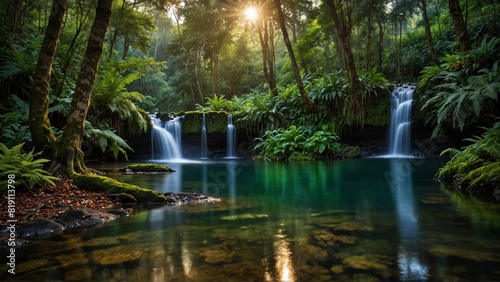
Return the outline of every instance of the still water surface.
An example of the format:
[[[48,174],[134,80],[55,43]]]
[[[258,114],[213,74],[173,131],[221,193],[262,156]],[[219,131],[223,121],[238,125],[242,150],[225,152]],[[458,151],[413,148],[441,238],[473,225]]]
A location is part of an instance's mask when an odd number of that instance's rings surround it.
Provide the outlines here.
[[[443,189],[432,178],[445,159],[374,159],[279,163],[234,161],[168,163],[176,172],[165,175],[134,175],[110,174],[114,178],[164,192],[198,192],[219,198],[221,202],[178,206],[136,208],[130,216],[93,228],[72,230],[64,234],[37,241],[17,252],[17,273],[14,280],[118,281],[236,281],[269,280],[273,281],[386,280],[420,281],[433,280],[500,280],[500,210],[497,206],[469,200]]]

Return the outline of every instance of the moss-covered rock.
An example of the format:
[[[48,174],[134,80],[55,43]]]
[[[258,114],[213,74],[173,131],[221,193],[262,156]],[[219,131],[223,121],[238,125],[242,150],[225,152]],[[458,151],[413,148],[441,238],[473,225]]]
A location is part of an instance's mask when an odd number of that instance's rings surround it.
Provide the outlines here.
[[[164,165],[154,164],[135,164],[133,165],[129,165],[123,168],[119,169],[120,172],[170,172],[174,172],[176,171],[169,167]]]
[[[222,111],[209,111],[205,113],[205,121],[207,133],[225,133],[227,128],[228,115],[229,113]],[[183,116],[182,121],[182,133],[185,134],[193,133],[197,133],[201,132],[202,124],[203,113],[199,111],[186,111],[188,112],[174,113],[169,113],[176,116]],[[162,121],[166,121],[170,120],[169,115],[165,113],[161,115]]]
[[[359,256],[354,256],[346,258],[343,261],[344,265],[350,268],[362,270],[368,270],[372,269],[384,272],[388,270],[388,266],[384,264],[375,257]]]
[[[131,247],[128,245],[121,245],[105,249],[96,250],[91,253],[91,256],[94,262],[101,265],[115,265],[127,262],[136,261],[140,259],[143,255],[143,249],[136,247]]]
[[[345,158],[358,158],[362,156],[362,153],[360,147],[357,146],[343,145],[341,149],[341,155]]]
[[[91,191],[100,192],[104,192],[108,194],[128,194],[134,197],[138,202],[142,203],[155,202],[157,203],[166,202],[166,197],[160,193],[152,190],[140,187],[135,185],[124,183],[118,181],[104,176],[100,176],[87,174],[78,174],[74,173],[71,176],[74,182],[77,186]]]

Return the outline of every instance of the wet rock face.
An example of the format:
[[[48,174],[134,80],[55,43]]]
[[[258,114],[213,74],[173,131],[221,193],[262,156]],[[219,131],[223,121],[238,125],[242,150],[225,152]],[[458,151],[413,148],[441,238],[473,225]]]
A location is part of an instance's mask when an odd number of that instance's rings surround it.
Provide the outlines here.
[[[175,204],[196,203],[200,203],[215,202],[219,201],[219,199],[208,196],[202,194],[196,193],[183,192],[175,193],[168,192],[163,194],[165,195],[168,204]]]
[[[21,238],[31,238],[54,234],[58,234],[68,228],[85,227],[92,226],[110,221],[127,214],[126,212],[114,211],[107,212],[91,209],[84,208],[80,209],[70,209],[52,219],[44,218],[33,220],[19,227],[17,235]]]
[[[17,235],[18,237],[27,238],[38,236],[42,236],[47,235],[60,233],[66,229],[64,225],[53,220],[45,218],[40,218],[42,219],[37,219],[29,222],[21,226],[18,231]]]
[[[68,228],[83,227],[87,227],[107,222],[115,219],[119,216],[110,213],[96,210],[84,208],[85,209],[70,209],[65,212],[61,215],[56,217],[55,220]]]

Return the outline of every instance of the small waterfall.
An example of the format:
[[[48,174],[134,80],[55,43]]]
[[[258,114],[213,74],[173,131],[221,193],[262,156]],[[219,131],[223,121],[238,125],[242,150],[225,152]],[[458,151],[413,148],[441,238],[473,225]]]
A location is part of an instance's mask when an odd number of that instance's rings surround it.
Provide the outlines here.
[[[182,150],[181,145],[182,130],[181,128],[180,117],[170,115],[171,120],[167,121],[165,124],[165,128],[173,137],[180,151]]]
[[[165,160],[166,159],[170,160],[177,159],[182,159],[181,151],[179,146],[181,142],[177,142],[175,137],[171,133],[161,126],[161,120],[155,117],[151,117],[153,123],[152,134],[152,158]]]
[[[201,138],[201,158],[204,159],[208,158],[207,138],[207,134],[205,118],[205,114],[204,113],[202,119]]]
[[[409,156],[411,148],[411,120],[412,102],[414,90],[414,87],[398,87],[393,90],[391,97],[391,116],[390,139],[389,154],[397,156]]]
[[[227,157],[230,158],[237,157],[236,154],[235,150],[236,142],[236,129],[232,122],[232,116],[230,113],[228,116],[227,135]]]

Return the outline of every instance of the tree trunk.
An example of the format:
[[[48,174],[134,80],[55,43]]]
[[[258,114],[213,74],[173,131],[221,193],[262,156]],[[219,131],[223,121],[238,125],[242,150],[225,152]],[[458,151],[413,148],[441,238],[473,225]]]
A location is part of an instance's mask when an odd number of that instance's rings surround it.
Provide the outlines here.
[[[67,0],[53,0],[51,12],[44,38],[39,54],[35,72],[32,90],[29,102],[29,125],[34,146],[36,151],[41,151],[50,146],[55,139],[55,137],[51,129],[48,113],[51,75],[52,66],[56,51],[62,27],[63,19],[67,4]]]
[[[448,0],[449,11],[452,18],[453,26],[460,46],[461,52],[466,52],[472,49],[471,41],[468,33],[467,26],[464,20],[461,8],[458,0]]]
[[[372,54],[371,50],[372,32],[372,21],[373,17],[372,12],[373,11],[369,10],[367,12],[367,30],[366,49],[366,69],[368,72],[371,68],[371,60]]]
[[[427,42],[431,56],[432,61],[435,65],[439,65],[439,61],[438,56],[435,50],[433,43],[432,35],[431,31],[430,24],[427,13],[427,0],[420,0],[420,8],[421,10],[424,23],[425,30]]]
[[[281,6],[281,0],[274,0],[275,5],[278,13],[278,20],[283,36],[285,44],[288,50],[288,52],[293,69],[295,80],[301,96],[306,106],[309,110],[313,110],[314,106],[312,101],[306,91],[303,85],[299,70],[291,43],[289,37],[285,24],[284,15]]]
[[[383,65],[382,67],[383,59],[383,46],[384,32],[384,28],[383,21],[379,19],[378,24],[379,30],[377,46],[378,56],[378,64],[377,62],[378,68],[378,72],[382,72],[383,70]]]
[[[51,171],[55,171],[62,168],[70,174],[75,173],[88,172],[83,159],[83,154],[81,147],[90,100],[99,64],[100,57],[103,50],[103,45],[111,14],[111,8],[113,0],[98,0],[96,8],[96,15],[91,29],[86,51],[78,78],[77,80],[69,114],[62,136],[57,142],[55,146],[55,161],[52,165]]]
[[[274,96],[278,95],[277,90],[276,77],[274,67],[275,69],[274,45],[272,33],[272,23],[266,19],[264,19],[261,24],[257,23],[257,28],[259,35],[259,40],[261,45],[263,60],[263,69],[265,77]]]
[[[349,81],[351,85],[351,92],[356,94],[360,87],[360,83],[358,74],[356,68],[355,60],[352,51],[350,33],[350,31],[347,26],[346,21],[343,16],[342,10],[340,16],[337,10],[337,6],[334,0],[324,0],[330,9],[330,14],[335,24],[335,26],[340,41],[342,41],[342,53],[338,54],[345,60],[345,71],[347,72]]]

